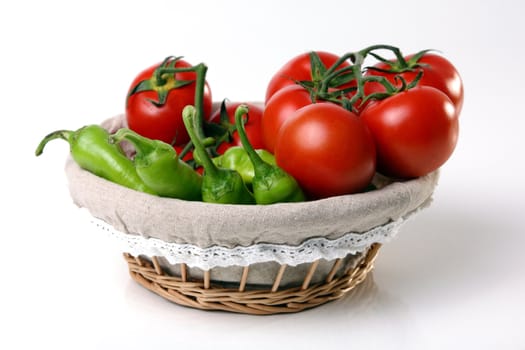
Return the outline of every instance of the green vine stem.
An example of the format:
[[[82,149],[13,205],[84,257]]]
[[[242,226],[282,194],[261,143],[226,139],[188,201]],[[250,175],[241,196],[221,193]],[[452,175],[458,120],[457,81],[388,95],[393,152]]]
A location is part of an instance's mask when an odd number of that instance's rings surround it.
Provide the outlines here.
[[[384,77],[371,75],[365,76],[363,72],[374,67],[364,67],[365,60],[369,55],[382,62],[389,63],[391,67],[387,72],[392,73],[400,73],[408,70],[412,70],[422,67],[417,62],[428,50],[421,51],[416,54],[407,61],[404,57],[400,49],[391,45],[379,44],[370,46],[356,52],[350,52],[343,55],[331,66],[325,71],[316,91],[313,89],[309,89],[312,96],[312,102],[320,99],[337,103],[351,111],[356,111],[356,104],[362,105],[367,101],[371,99],[383,99],[396,93],[412,88],[417,85],[422,75],[420,70],[414,80],[408,83],[400,76],[395,78],[401,80],[401,87],[397,88],[390,81]],[[344,81],[349,81],[349,74],[355,82],[355,87],[350,87],[340,90],[330,91],[329,86],[338,85],[333,83],[334,79],[340,79]],[[364,90],[364,85],[369,82],[377,82],[384,86],[386,92],[378,93],[374,93],[366,96]],[[396,58],[393,60],[387,60],[377,53],[378,50],[387,50],[393,53]],[[337,68],[350,59],[352,65],[341,68]],[[352,92],[356,92],[349,98],[346,96],[348,92]]]
[[[404,68],[409,67],[400,49],[396,47],[389,45],[381,44],[373,45],[359,51],[359,54],[365,58],[369,54],[379,60],[384,62],[388,61],[381,56],[372,51],[381,50],[386,50],[390,51],[395,55],[397,62],[399,62],[400,67]]]
[[[174,74],[180,72],[189,72],[194,71],[193,67],[189,67],[175,68],[177,61],[181,60],[183,56],[168,56],[159,66],[154,72],[155,81],[159,85],[166,84],[167,80],[163,76],[166,74]]]

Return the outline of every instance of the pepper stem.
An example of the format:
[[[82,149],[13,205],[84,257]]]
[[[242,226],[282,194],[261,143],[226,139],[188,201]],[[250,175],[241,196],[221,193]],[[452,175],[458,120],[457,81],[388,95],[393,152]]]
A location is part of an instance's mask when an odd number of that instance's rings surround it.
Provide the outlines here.
[[[235,113],[235,122],[238,134],[244,149],[247,153],[253,163],[254,169],[263,167],[267,165],[262,159],[259,155],[254,149],[247,137],[243,120],[243,116],[249,114],[249,108],[246,104],[241,104],[236,108]]]
[[[218,169],[209,156],[203,143],[200,138],[197,134],[196,130],[198,130],[197,109],[191,105],[187,105],[183,110],[182,115],[183,121],[185,125],[187,131],[194,146],[194,151],[202,164],[206,172],[213,176],[218,175]]]
[[[42,154],[45,147],[48,142],[55,139],[62,139],[68,142],[70,142],[71,135],[73,134],[73,131],[69,130],[57,130],[45,136],[41,142],[40,142],[35,151],[35,156],[39,156]]]
[[[201,140],[205,138],[204,129],[203,130],[204,120],[204,100],[205,78],[208,67],[203,63],[201,63],[194,67],[196,75],[195,105],[196,111],[196,122],[194,123],[197,136]]]
[[[132,143],[136,152],[137,156],[141,157],[146,154],[152,153],[157,147],[156,145],[159,141],[154,140],[144,137],[129,129],[125,128],[121,128],[114,134],[110,136],[111,142],[115,143],[119,143],[125,139],[126,140]]]

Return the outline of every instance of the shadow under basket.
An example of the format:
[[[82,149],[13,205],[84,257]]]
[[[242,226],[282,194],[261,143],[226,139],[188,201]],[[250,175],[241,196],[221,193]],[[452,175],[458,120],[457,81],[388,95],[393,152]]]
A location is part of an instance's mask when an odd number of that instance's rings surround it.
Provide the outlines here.
[[[247,283],[250,271],[250,266],[243,267],[238,282],[230,282],[226,283],[213,280],[213,269],[204,271],[202,276],[194,277],[190,275],[189,270],[185,264],[178,264],[179,275],[169,273],[157,257],[149,258],[124,253],[124,257],[127,262],[131,278],[147,289],[176,304],[204,310],[216,310],[257,315],[263,315],[283,313],[292,313],[315,307],[342,297],[363,281],[371,270],[381,244],[375,243],[352,266],[344,267],[344,259],[337,259],[330,262],[331,266],[321,281],[313,283],[312,279],[320,262],[319,260],[308,264],[304,278],[300,285],[280,286],[287,268],[293,268],[286,265],[280,265],[272,284],[267,286],[255,285]]]

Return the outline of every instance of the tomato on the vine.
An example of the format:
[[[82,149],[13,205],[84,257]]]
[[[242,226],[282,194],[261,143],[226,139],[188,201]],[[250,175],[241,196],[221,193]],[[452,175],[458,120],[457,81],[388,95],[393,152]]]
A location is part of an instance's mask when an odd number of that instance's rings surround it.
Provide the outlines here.
[[[263,108],[259,105],[254,103],[228,102],[225,101],[225,111],[220,108],[213,113],[208,122],[221,125],[228,133],[227,137],[228,139],[221,142],[216,149],[217,153],[222,154],[229,148],[233,146],[242,146],[239,135],[235,128],[235,111],[239,105],[243,104],[249,107],[248,115],[244,125],[247,136],[250,143],[254,149],[261,149],[265,148],[262,135],[261,124],[263,113]],[[221,116],[221,112],[226,114]]]
[[[453,104],[446,94],[435,88],[427,86],[419,86],[370,104],[360,115],[361,119],[365,122],[372,134],[375,141],[377,153],[377,170],[384,175],[399,178],[412,178],[425,175],[437,169],[448,160],[456,146],[459,128],[457,115]]]
[[[191,71],[172,73],[173,68],[190,68],[191,64],[179,58],[168,58],[162,63],[153,65],[139,73],[131,83],[126,102],[126,119],[129,128],[146,137],[159,140],[175,145],[184,145],[190,140],[182,119],[182,110],[187,105],[195,105],[196,73]],[[212,108],[211,90],[206,82],[204,89],[203,98],[203,119],[209,118]]]
[[[261,129],[264,142],[266,149],[273,153],[275,148],[276,139],[282,124],[300,108],[312,103],[310,93],[302,86],[295,84],[284,87],[276,92],[266,103],[262,118]]]
[[[362,191],[369,185],[375,173],[376,159],[375,145],[372,136],[366,126],[358,116],[338,105],[327,102],[321,102],[308,105],[297,110],[291,118],[284,123],[280,131],[275,147],[275,155],[277,164],[294,177],[310,198],[322,198],[333,196],[349,194]]]
[[[298,81],[312,81],[313,76],[321,72],[313,72],[310,57],[310,52],[305,52],[294,57],[284,64],[272,77],[267,86],[265,101],[267,102],[271,96],[281,89],[286,86],[293,85]],[[324,64],[325,68],[329,68],[338,61],[340,57],[330,52],[319,51],[315,51],[319,57],[320,61]],[[339,69],[351,65],[346,61],[345,61],[337,67]]]
[[[445,93],[451,100],[455,107],[458,116],[462,108],[464,96],[464,89],[462,80],[457,70],[451,62],[443,56],[429,53],[425,53],[417,62],[412,62],[413,55],[407,56],[403,59],[411,65],[416,64],[414,68],[408,67],[408,70],[400,72],[385,72],[393,67],[396,70],[404,70],[394,61],[389,63],[381,62],[377,63],[365,73],[365,77],[372,75],[386,77],[393,85],[400,86],[400,81],[396,80],[396,76],[400,76],[408,83],[414,80],[420,71],[423,73],[418,83],[421,86],[431,86]],[[365,96],[375,92],[385,92],[384,86],[376,82],[370,82],[365,84],[364,88]]]

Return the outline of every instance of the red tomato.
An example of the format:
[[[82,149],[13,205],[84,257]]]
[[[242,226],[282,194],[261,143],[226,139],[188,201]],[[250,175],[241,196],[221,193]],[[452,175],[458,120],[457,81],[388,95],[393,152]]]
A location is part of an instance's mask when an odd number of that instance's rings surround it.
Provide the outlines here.
[[[464,96],[464,90],[462,80],[458,72],[451,62],[442,56],[434,54],[427,53],[417,62],[423,65],[423,67],[400,73],[389,73],[372,70],[368,70],[365,76],[374,75],[381,76],[385,76],[389,81],[395,85],[400,86],[399,82],[395,83],[395,75],[401,75],[408,83],[414,80],[419,70],[423,70],[423,75],[418,84],[425,86],[430,86],[438,89],[445,93],[450,98],[454,105],[458,116],[462,108]],[[365,95],[375,92],[385,92],[384,87],[379,83],[371,82],[365,84]],[[380,69],[389,69],[388,64],[382,62],[373,66]],[[407,61],[413,56],[411,55],[405,58]]]
[[[231,131],[231,141],[221,143],[217,149],[218,154],[222,154],[229,148],[233,146],[242,146],[239,136],[237,131],[233,129],[235,125],[235,111],[238,106],[242,104],[247,105],[249,109],[248,118],[244,125],[245,125],[246,134],[250,143],[254,149],[261,149],[265,148],[262,135],[261,126],[261,122],[263,114],[263,108],[253,103],[230,102],[226,104],[227,122],[223,123],[221,120],[221,113],[220,109],[214,112],[209,121],[213,123],[222,124],[227,129]]]
[[[179,145],[185,144],[190,140],[182,119],[182,110],[187,104],[195,105],[196,74],[192,72],[166,73],[162,75],[164,82],[158,83],[154,76],[156,70],[161,64],[156,64],[139,73],[131,83],[130,92],[142,81],[150,81],[150,89],[133,93],[128,97],[126,105],[126,117],[129,128],[146,137],[163,141],[170,144]],[[204,119],[208,118],[212,109],[212,96],[207,83],[204,90]],[[180,59],[175,62],[175,68],[192,67],[189,63]],[[159,96],[167,92],[165,103],[159,105]],[[174,87],[175,83],[187,81],[192,83],[178,87]]]
[[[321,198],[354,193],[364,190],[370,183],[375,173],[376,157],[374,141],[369,131],[363,122],[353,113],[333,103],[323,102],[306,106],[296,111],[294,115],[284,123],[279,134],[275,148],[276,163],[294,177],[310,198]]]
[[[285,87],[276,92],[266,103],[262,118],[261,129],[264,142],[266,149],[273,153],[275,149],[275,145],[278,133],[283,123],[300,108],[312,103],[309,92],[306,89],[299,85],[294,84]]]
[[[295,84],[295,81],[312,81],[312,69],[310,61],[310,52],[306,52],[294,57],[278,70],[271,79],[267,87],[265,101],[268,101],[274,93],[286,86]],[[340,57],[331,53],[320,51],[316,51],[321,61],[325,66],[326,68],[330,68]],[[345,61],[339,68],[349,66],[349,63]]]
[[[388,176],[403,178],[412,178],[422,176],[437,169],[448,160],[456,146],[459,128],[458,120],[453,103],[444,93],[434,88],[426,86],[420,86],[397,94],[369,105],[361,114],[361,118],[367,125],[375,140],[378,158],[377,163],[378,172]]]

